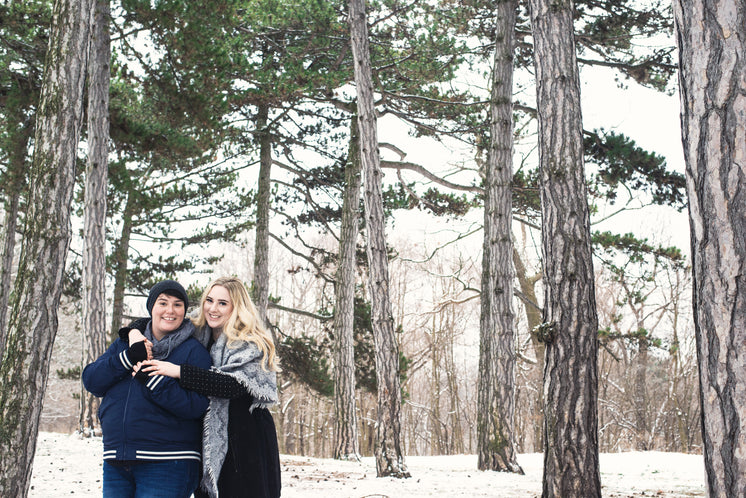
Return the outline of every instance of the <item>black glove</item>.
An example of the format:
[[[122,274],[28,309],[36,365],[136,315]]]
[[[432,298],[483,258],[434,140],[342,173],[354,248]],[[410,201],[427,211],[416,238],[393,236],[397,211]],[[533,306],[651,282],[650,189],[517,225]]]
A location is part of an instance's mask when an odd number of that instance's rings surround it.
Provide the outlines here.
[[[136,329],[144,334],[145,331],[150,318],[144,317],[146,318],[139,318],[131,322],[128,326],[120,328],[118,334],[121,340],[128,343],[129,341],[129,331],[132,329]]]
[[[144,342],[142,340],[131,345],[125,352],[130,363],[134,365],[138,363],[147,359],[147,350]]]

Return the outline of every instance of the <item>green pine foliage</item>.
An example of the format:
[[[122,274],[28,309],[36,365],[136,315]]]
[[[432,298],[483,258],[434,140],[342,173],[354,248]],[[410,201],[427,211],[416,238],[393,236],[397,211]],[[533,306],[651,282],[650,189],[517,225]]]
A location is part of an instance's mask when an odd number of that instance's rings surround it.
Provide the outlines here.
[[[81,369],[80,365],[71,368],[63,369],[61,368],[56,370],[57,378],[65,380],[79,380],[81,376]]]
[[[4,200],[11,196],[18,187],[25,185],[26,167],[20,168],[12,166],[18,164],[19,154],[21,164],[29,155],[27,149],[30,139],[33,135],[34,115],[39,99],[43,66],[48,44],[48,34],[52,13],[52,5],[50,1],[31,0],[27,2],[3,2],[0,6],[0,192]],[[19,214],[21,218],[25,209],[22,204]],[[21,203],[25,203],[25,196],[22,196]]]
[[[598,166],[598,173],[590,179],[589,188],[594,195],[613,204],[616,199],[620,188],[648,194],[652,203],[658,205],[668,205],[680,211],[686,206],[685,175],[667,169],[665,158],[652,152],[647,151],[636,145],[635,141],[624,135],[600,130],[586,135],[584,142],[586,159]]]
[[[665,262],[673,267],[683,268],[686,263],[686,259],[679,248],[672,246],[668,247],[651,245],[647,239],[638,237],[631,233],[621,235],[606,231],[604,232],[594,232],[592,235],[592,240],[597,253],[602,252],[609,256],[620,253],[624,254],[626,263],[642,264],[649,260],[651,256],[657,260]]]
[[[645,43],[663,33],[671,35],[673,31],[673,19],[670,3],[657,0],[642,2],[632,0],[612,1],[579,0],[575,2],[576,16],[576,39],[578,43],[580,62],[600,58],[605,65],[614,67],[627,78],[631,78],[639,84],[663,91],[668,90],[670,82],[675,75],[676,65],[674,58],[674,49],[673,45],[658,47],[656,43]]]
[[[333,357],[333,349],[334,339],[330,321],[324,321],[324,336],[319,341],[315,336],[304,333],[296,337],[285,336],[278,349],[281,357],[283,370],[319,394],[328,397],[333,396],[333,381],[329,359]],[[375,349],[371,321],[371,304],[356,296],[355,301],[354,330],[354,350],[356,387],[374,395],[377,391],[375,363]],[[404,385],[411,361],[407,356],[400,352],[400,381]],[[400,325],[397,329],[397,334],[404,333]],[[322,315],[327,316],[325,311]]]
[[[285,336],[277,349],[282,360],[282,367],[284,372],[293,376],[311,389],[323,396],[330,397],[334,394],[334,383],[330,371],[329,358],[331,358],[331,351],[327,344],[321,344],[312,336],[304,334],[297,337]]]

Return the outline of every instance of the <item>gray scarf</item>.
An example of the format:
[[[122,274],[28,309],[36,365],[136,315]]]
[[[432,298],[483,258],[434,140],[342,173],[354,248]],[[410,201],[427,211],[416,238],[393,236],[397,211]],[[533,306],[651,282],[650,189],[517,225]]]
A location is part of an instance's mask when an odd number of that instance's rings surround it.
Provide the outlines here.
[[[153,344],[152,349],[153,359],[161,360],[167,358],[171,352],[194,334],[195,328],[189,319],[185,318],[180,327],[174,331],[169,333],[159,341],[155,339],[152,330],[152,319],[147,325],[144,335]]]
[[[261,350],[252,342],[237,342],[228,347],[226,335],[221,334],[211,348],[212,370],[233,376],[254,398],[250,411],[258,407],[265,408],[277,403],[276,372],[262,369],[261,362],[263,356]],[[217,483],[227,451],[228,435],[229,398],[209,397],[210,401],[203,425],[203,477],[201,485],[212,497],[218,497]],[[195,331],[195,337],[207,347],[212,332],[208,326]]]

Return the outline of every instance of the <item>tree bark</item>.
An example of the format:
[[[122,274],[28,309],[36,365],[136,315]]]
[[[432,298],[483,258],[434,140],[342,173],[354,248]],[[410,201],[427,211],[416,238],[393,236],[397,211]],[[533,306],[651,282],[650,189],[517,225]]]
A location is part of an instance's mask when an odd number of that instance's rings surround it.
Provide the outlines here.
[[[334,359],[334,408],[335,412],[334,431],[334,459],[359,460],[360,456],[357,411],[356,413],[356,386],[354,352],[354,304],[357,262],[356,257],[357,241],[359,233],[359,209],[362,165],[360,155],[357,116],[351,118],[351,132],[348,159],[345,169],[345,190],[341,223],[338,264],[336,275],[334,329],[335,340]]]
[[[539,117],[539,147],[542,217],[542,244],[545,294],[542,336],[546,345],[544,379],[545,418],[543,497],[588,497],[601,496],[598,452],[597,415],[598,384],[597,375],[598,325],[595,303],[594,275],[591,254],[589,215],[585,183],[579,79],[573,35],[573,2],[565,0],[531,0],[530,4],[537,86],[537,105]]]
[[[127,202],[122,217],[122,227],[119,240],[116,244],[113,253],[114,289],[113,288],[112,322],[110,336],[112,340],[116,339],[119,330],[122,324],[123,313],[124,309],[124,297],[128,281],[127,274],[129,258],[128,257],[131,235],[133,227],[133,219],[135,208],[135,201],[137,193],[131,190],[128,192]]]
[[[679,74],[683,147],[685,159],[691,231],[694,315],[698,354],[704,454],[709,497],[746,496],[746,364],[743,353],[746,342],[746,206],[746,177],[743,172],[746,165],[746,29],[746,3],[742,0],[711,2],[700,0],[674,0],[674,7],[680,62]]]
[[[3,249],[0,270],[0,358],[1,361],[3,356],[7,337],[7,310],[9,301],[10,291],[12,287],[12,270],[14,257],[19,206],[21,194],[21,190],[13,190],[6,200],[5,209],[5,230],[3,234]]]
[[[108,164],[110,63],[111,56],[109,26],[110,18],[110,0],[96,0],[96,11],[91,33],[88,73],[88,155],[84,201],[83,291],[83,349],[82,366],[94,361],[104,352],[106,345],[106,312],[105,289],[106,263],[106,211]],[[79,427],[80,433],[91,435],[98,425],[97,420],[98,398],[87,391],[81,384],[80,398]]]
[[[48,376],[50,358],[58,324],[57,313],[60,300],[66,258],[71,237],[70,209],[74,188],[75,166],[82,116],[82,105],[89,32],[93,14],[94,0],[58,0],[55,4],[38,112],[33,157],[30,175],[30,195],[22,250],[12,298],[7,345],[0,371],[0,496],[26,498],[29,488],[43,398]]]
[[[7,314],[12,285],[12,274],[21,196],[27,193],[25,186],[28,146],[33,128],[28,119],[24,122],[21,118],[16,129],[10,131],[9,141],[12,145],[8,155],[8,166],[6,174],[8,196],[5,201],[5,218],[0,273],[0,361],[3,356],[8,333],[7,320]]]
[[[267,319],[267,312],[269,300],[269,220],[270,206],[272,154],[271,139],[268,128],[269,110],[268,105],[261,105],[258,110],[257,125],[260,147],[260,168],[257,186],[257,208],[255,246],[253,291],[255,302],[261,318],[265,325],[269,325]]]
[[[371,301],[371,318],[376,350],[376,367],[378,410],[378,420],[375,451],[377,476],[409,477],[401,447],[401,391],[399,375],[399,349],[394,329],[390,299],[387,251],[384,229],[384,218],[382,194],[382,176],[378,146],[377,129],[377,118],[375,112],[367,23],[364,0],[349,0],[349,18],[351,33],[351,44],[357,93],[361,156],[364,173],[364,201],[368,239],[366,249],[369,266],[369,282]]]
[[[477,412],[478,469],[524,473],[516,458],[514,427],[515,403],[515,337],[513,325],[514,317],[512,302],[513,296],[512,183],[513,122],[512,107],[513,55],[517,4],[513,0],[497,1],[494,67],[493,65],[490,111],[491,142],[485,171],[484,218],[484,233],[481,290],[480,347]]]

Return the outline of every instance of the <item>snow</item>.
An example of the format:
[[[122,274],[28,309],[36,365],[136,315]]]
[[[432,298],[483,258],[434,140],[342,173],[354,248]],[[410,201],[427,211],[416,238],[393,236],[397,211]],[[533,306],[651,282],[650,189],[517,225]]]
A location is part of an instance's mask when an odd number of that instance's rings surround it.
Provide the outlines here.
[[[541,496],[542,454],[519,454],[518,460],[526,475],[477,471],[475,455],[406,457],[405,461],[412,477],[407,479],[376,478],[374,458],[366,457],[360,462],[341,461],[281,454],[283,489],[282,498],[338,498],[481,497],[536,497]],[[703,459],[701,455],[655,452],[627,452],[600,455],[603,497],[682,497],[705,496]],[[101,439],[56,433],[39,432],[29,497],[43,498],[66,496],[101,497],[102,480]]]

